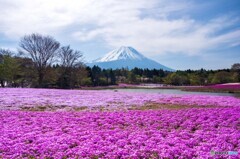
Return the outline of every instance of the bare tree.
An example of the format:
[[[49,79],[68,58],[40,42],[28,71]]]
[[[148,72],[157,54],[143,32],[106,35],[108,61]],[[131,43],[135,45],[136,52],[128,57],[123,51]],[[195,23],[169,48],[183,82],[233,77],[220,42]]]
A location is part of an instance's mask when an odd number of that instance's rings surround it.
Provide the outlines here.
[[[62,46],[59,52],[59,56],[61,68],[61,76],[59,80],[61,88],[72,88],[78,83],[79,83],[78,79],[82,76],[85,69],[82,69],[83,63],[82,53],[80,51],[76,51],[70,48],[70,46],[64,46],[63,48]]]
[[[240,63],[236,63],[232,65],[231,69],[234,70],[240,70]]]
[[[19,51],[23,52],[22,53],[30,55],[35,65],[35,67],[38,73],[38,83],[41,88],[43,85],[43,80],[45,76],[46,72],[46,68],[52,64],[53,63],[53,59],[57,54],[57,52],[60,46],[60,43],[53,38],[49,36],[44,36],[39,34],[33,33],[34,34],[24,36],[21,40],[20,43],[20,47],[23,49]]]
[[[5,49],[0,48],[0,56],[12,56],[14,54],[11,50]]]
[[[79,51],[74,51],[74,50],[69,47],[71,46],[64,46],[63,48],[62,46],[59,52],[59,56],[61,61],[61,65],[65,68],[71,68],[82,65],[82,60],[83,60],[82,58],[83,56],[81,52]]]

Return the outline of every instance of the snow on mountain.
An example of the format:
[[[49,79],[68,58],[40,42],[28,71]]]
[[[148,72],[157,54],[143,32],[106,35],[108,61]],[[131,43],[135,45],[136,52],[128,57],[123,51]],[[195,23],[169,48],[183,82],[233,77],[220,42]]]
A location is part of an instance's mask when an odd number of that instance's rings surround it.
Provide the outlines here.
[[[91,67],[95,65],[96,65],[102,68],[107,69],[111,68],[114,69],[121,68],[125,68],[132,69],[136,67],[144,69],[144,68],[153,69],[161,69],[169,71],[174,71],[174,70],[158,63],[158,62],[149,59],[143,55],[133,48],[131,47],[121,46],[121,47],[112,51],[108,53],[104,56],[95,60],[91,63],[90,63],[87,65]]]
[[[95,62],[106,62],[118,60],[130,60],[128,59],[135,60],[141,60],[145,58],[145,57],[133,48],[131,47],[121,46],[121,47],[112,51],[108,53],[103,57],[94,61]]]

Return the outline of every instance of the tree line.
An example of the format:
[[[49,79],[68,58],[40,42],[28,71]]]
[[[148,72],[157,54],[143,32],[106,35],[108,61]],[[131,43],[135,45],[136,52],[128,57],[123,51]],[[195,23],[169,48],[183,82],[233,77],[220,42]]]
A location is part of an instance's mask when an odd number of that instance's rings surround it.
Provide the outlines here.
[[[113,70],[111,69],[102,69],[98,66],[88,67],[83,62],[83,55],[80,51],[72,49],[70,45],[65,46],[61,46],[61,44],[51,36],[45,36],[36,33],[22,37],[19,44],[19,48],[17,52],[13,52],[7,49],[0,49],[0,87],[28,87],[51,88],[79,88],[85,86],[101,86],[114,85],[118,83],[128,83],[132,84],[147,83],[155,83],[171,85],[200,85],[215,84],[233,82],[240,82],[240,63],[233,64],[231,69],[213,70],[207,70],[203,69],[199,70],[191,70],[170,72],[159,69],[153,69],[151,70],[147,69],[135,68],[131,70],[125,68]]]

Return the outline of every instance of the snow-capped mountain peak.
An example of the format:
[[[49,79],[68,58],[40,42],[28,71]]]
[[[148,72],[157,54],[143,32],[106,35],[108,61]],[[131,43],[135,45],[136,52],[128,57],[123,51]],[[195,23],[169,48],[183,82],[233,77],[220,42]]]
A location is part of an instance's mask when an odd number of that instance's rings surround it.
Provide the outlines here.
[[[119,48],[112,51],[108,53],[104,56],[103,57],[96,60],[93,62],[106,62],[118,60],[142,60],[146,58],[136,50],[134,48],[127,46],[122,46],[120,47]]]
[[[136,67],[144,69],[146,68],[151,69],[161,69],[169,71],[174,71],[174,70],[163,65],[162,65],[159,63],[146,57],[133,48],[131,47],[122,46],[110,52],[101,58],[97,59],[91,63],[88,63],[88,66],[92,67],[95,65],[100,67],[104,69],[118,69],[125,68],[132,69]]]

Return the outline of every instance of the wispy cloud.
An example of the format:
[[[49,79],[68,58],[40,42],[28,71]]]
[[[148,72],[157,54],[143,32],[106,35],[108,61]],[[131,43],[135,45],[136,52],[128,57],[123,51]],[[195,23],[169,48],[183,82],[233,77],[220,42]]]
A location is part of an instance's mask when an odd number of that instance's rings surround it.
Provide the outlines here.
[[[105,40],[107,44],[113,47],[117,47],[123,45],[130,45],[135,47],[142,51],[153,55],[154,54],[177,53],[181,53],[191,55],[199,54],[209,49],[213,49],[223,44],[227,47],[233,46],[236,42],[240,42],[239,30],[235,30],[224,33],[218,33],[225,29],[240,22],[240,21],[229,16],[223,17],[217,17],[203,23],[190,18],[170,19],[166,17],[162,18],[154,18],[148,17],[142,18],[138,17],[132,18],[132,20],[127,21],[117,20],[102,26],[90,30],[78,31],[72,34],[74,37],[82,41],[91,40],[95,38],[101,38]]]
[[[230,16],[218,17],[204,21],[199,21],[186,14],[181,14],[195,5],[194,3],[186,0],[179,1],[165,0],[130,0],[126,1],[118,0],[103,0],[99,1],[89,0],[36,0],[12,0],[10,1],[0,0],[0,20],[1,18],[0,33],[10,38],[18,39],[21,36],[34,32],[53,35],[58,35],[66,31],[66,35],[62,35],[69,39],[69,41],[92,41],[99,39],[105,42],[106,46],[113,47],[118,47],[122,45],[130,45],[143,52],[153,55],[172,53],[179,53],[191,55],[199,54],[209,49],[213,49],[221,45],[228,47],[239,45],[240,41],[240,30],[236,29],[231,31],[221,32],[222,30],[227,29],[233,25],[240,22],[240,20]],[[173,15],[179,15],[175,18]]]

